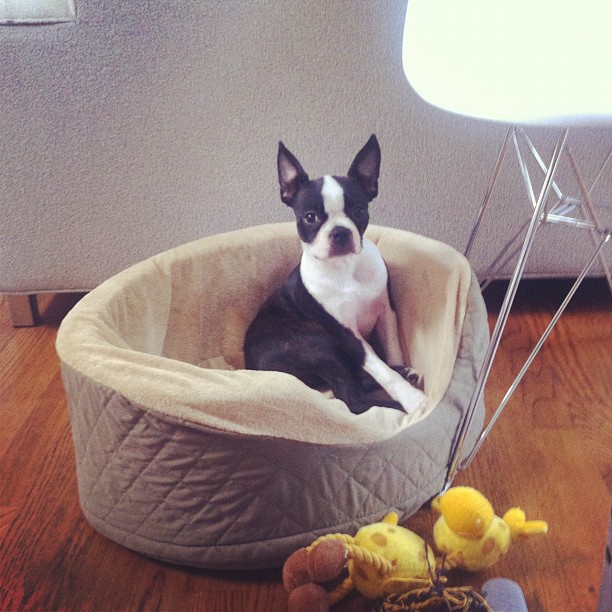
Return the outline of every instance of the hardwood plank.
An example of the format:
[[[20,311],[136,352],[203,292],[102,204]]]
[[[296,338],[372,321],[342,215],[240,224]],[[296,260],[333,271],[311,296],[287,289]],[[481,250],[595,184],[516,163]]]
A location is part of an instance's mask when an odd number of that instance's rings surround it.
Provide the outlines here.
[[[182,610],[278,612],[287,608],[279,570],[248,572],[219,572],[173,566],[142,557],[99,535],[87,524],[79,508],[72,443],[54,343],[58,322],[74,300],[68,296],[41,298],[42,327],[14,330],[0,299],[0,561],[0,610]],[[529,518],[543,518],[551,524],[549,534],[516,543],[495,567],[475,574],[452,572],[451,584],[470,584],[478,589],[488,577],[505,576],[521,584],[531,612],[588,611],[596,609],[610,501],[612,379],[611,375],[612,317],[610,299],[600,283],[589,282],[575,299],[535,362],[471,466],[459,474],[456,483],[475,486],[489,497],[499,515],[515,504],[524,508]],[[555,283],[528,283],[520,292],[485,394],[489,412],[498,403],[560,298]],[[426,506],[408,520],[406,525],[430,541],[435,513]],[[364,612],[369,604],[355,593],[336,608],[345,612]],[[492,324],[500,298],[494,286],[488,297]]]
[[[53,344],[53,336],[49,334],[49,330],[42,328],[21,328],[8,344],[3,352],[6,356],[0,363],[0,378],[7,383],[0,388],[0,405],[14,408],[3,413],[3,425],[0,431],[0,455],[8,448],[13,437],[26,421],[30,413],[36,406],[36,399],[45,393],[45,390],[53,376],[57,373],[59,366]]]
[[[2,544],[5,536],[9,530],[19,510],[18,506],[0,506],[0,547]]]

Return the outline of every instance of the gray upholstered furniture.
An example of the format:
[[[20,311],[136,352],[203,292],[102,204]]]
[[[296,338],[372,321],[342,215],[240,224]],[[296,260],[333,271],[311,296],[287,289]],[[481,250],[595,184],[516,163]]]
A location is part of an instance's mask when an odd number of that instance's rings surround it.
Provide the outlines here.
[[[76,0],[76,23],[0,27],[0,289],[28,319],[32,293],[89,290],[127,266],[169,248],[216,232],[290,219],[290,212],[278,200],[275,160],[278,139],[297,152],[311,174],[345,173],[353,152],[375,131],[381,144],[383,157],[379,196],[371,210],[375,222],[428,235],[463,251],[478,211],[506,125],[449,116],[418,99],[404,77],[401,55],[405,2],[381,0],[299,0],[226,3],[215,0],[187,3],[106,1]],[[532,276],[570,276],[581,268],[581,240],[569,234],[562,250],[545,242],[529,262],[527,273]],[[517,213],[498,223],[494,214],[471,260],[477,274],[483,271],[502,245],[524,222]],[[581,130],[572,133],[572,146],[588,180],[612,143],[611,131]],[[517,169],[500,176],[500,198],[519,212],[524,198]],[[557,133],[543,128],[532,134],[541,150],[548,155]],[[612,193],[609,176],[599,183],[602,193]],[[612,224],[610,208],[602,210],[602,223]]]

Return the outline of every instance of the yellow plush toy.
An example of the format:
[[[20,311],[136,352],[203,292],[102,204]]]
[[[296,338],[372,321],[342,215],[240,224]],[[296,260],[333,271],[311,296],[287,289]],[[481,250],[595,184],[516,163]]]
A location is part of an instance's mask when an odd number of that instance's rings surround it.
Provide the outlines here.
[[[433,535],[437,549],[446,555],[446,564],[451,569],[457,567],[472,571],[476,571],[490,567],[504,554],[508,551],[511,542],[529,535],[548,532],[548,524],[543,521],[526,521],[524,512],[519,508],[512,508],[501,518],[496,515],[490,502],[478,491],[469,487],[453,487],[432,501],[432,507],[442,514],[434,526]]]
[[[414,587],[415,579],[428,579],[430,575],[430,568],[435,568],[435,558],[432,550],[423,539],[411,531],[398,525],[398,516],[394,513],[388,513],[381,522],[362,527],[353,538],[356,546],[388,561],[383,571],[370,561],[370,555],[354,556],[348,562],[349,573],[357,590],[371,600],[393,592],[400,592]]]
[[[434,553],[421,537],[398,524],[398,515],[390,512],[379,522],[362,527],[353,538],[347,534],[329,534],[321,537],[308,547],[297,550],[287,560],[283,568],[283,582],[289,594],[288,607],[290,612],[312,612],[316,610],[325,610],[345,596],[354,588],[367,598],[374,599],[393,593],[404,592],[431,585],[430,571],[436,564]],[[321,585],[339,576],[346,563],[349,577],[329,593]]]

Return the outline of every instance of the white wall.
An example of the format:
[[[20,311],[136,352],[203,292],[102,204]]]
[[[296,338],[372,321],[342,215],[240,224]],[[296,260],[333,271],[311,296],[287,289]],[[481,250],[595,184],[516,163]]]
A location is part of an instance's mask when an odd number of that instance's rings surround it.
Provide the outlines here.
[[[456,117],[426,105],[412,92],[402,72],[401,53],[405,1],[396,0],[318,0],[142,2],[77,0],[78,22],[72,25],[0,27],[0,292],[91,288],[121,268],[166,248],[216,232],[257,224],[291,219],[291,211],[279,201],[275,159],[278,139],[282,139],[312,175],[345,173],[352,158],[373,131],[379,136],[383,154],[380,194],[372,208],[372,221],[424,233],[463,250],[507,126]],[[525,201],[517,171],[504,173],[500,191],[511,214],[490,220],[472,261],[479,271],[520,220],[517,212]],[[531,275],[572,275],[586,256],[572,253],[583,239],[562,228],[560,247],[548,237],[527,268]],[[588,182],[598,162],[612,145],[612,131],[579,129],[570,136],[573,149],[583,163]],[[557,130],[538,129],[531,132],[548,156]],[[608,174],[599,191],[612,195],[612,180]],[[601,214],[612,222],[610,199]]]

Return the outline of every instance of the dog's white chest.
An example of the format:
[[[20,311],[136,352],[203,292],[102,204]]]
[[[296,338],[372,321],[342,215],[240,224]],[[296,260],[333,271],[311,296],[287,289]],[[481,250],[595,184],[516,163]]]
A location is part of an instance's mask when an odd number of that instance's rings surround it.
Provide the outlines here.
[[[388,276],[386,267],[378,249],[371,241],[364,239],[361,253],[322,260],[318,260],[304,253],[300,267],[302,281],[309,292],[323,307],[331,315],[344,326],[366,338],[371,333],[386,304],[387,281]]]

